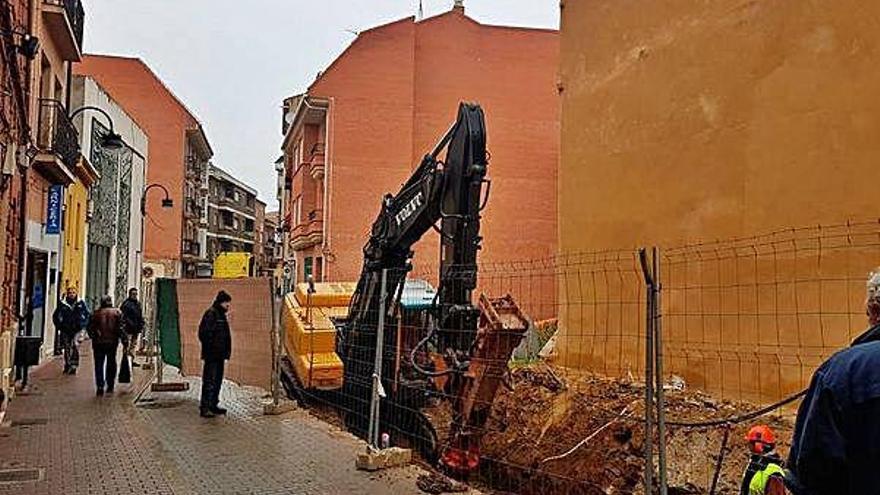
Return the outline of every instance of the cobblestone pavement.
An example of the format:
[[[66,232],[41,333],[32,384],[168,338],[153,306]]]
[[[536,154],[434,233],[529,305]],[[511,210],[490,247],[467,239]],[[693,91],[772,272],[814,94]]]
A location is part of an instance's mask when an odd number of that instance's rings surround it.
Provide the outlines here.
[[[94,392],[92,359],[88,343],[83,343],[82,365],[77,376],[62,376],[60,363],[54,360],[31,373],[34,394],[14,398],[7,417],[13,424],[0,428],[0,468],[34,468],[42,470],[42,480],[17,483],[0,483],[0,494],[90,495],[139,493],[160,495],[205,494],[394,494],[419,493],[415,481],[421,471],[414,466],[373,474],[356,471],[353,460],[364,444],[352,436],[314,418],[300,410],[277,416],[262,416],[261,391],[225,384],[220,402],[230,410],[226,418],[203,419],[197,416],[198,379],[190,379],[190,392],[146,394],[153,402],[134,407],[132,401],[138,385],[117,385],[116,394],[97,398]],[[144,383],[148,376],[136,367],[135,382]]]

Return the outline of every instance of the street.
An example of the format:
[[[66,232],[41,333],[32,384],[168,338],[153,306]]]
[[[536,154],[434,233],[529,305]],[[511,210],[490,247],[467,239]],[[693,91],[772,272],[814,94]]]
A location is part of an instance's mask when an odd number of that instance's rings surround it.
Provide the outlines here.
[[[30,374],[34,392],[20,396],[10,405],[11,424],[0,428],[0,469],[40,469],[39,481],[0,482],[0,494],[96,494],[147,493],[159,495],[208,494],[269,494],[418,493],[415,482],[420,470],[414,466],[373,475],[354,469],[355,454],[365,445],[353,437],[298,410],[276,417],[262,415],[262,392],[225,383],[221,402],[230,410],[227,417],[207,420],[198,417],[197,399],[200,388],[198,379],[190,379],[189,393],[146,394],[147,401],[136,407],[132,402],[135,391],[149,376],[135,367],[134,386],[119,384],[114,395],[95,397],[91,354],[88,341],[82,344],[82,365],[75,376],[62,376],[60,360],[51,360]],[[167,380],[181,379],[166,369]]]

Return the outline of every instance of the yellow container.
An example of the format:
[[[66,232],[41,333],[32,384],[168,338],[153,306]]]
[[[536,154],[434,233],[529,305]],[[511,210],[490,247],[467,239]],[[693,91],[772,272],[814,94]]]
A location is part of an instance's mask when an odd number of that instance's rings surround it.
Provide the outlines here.
[[[317,353],[313,355],[303,354],[291,357],[296,374],[305,388],[313,388],[325,390],[329,390],[341,388],[343,383],[343,363],[336,353]]]
[[[289,353],[293,355],[297,354],[314,352],[319,353],[326,353],[335,351],[335,342],[336,330],[334,325],[321,308],[311,308],[310,322],[307,310],[298,304],[293,294],[288,294],[285,298],[282,320],[285,330],[285,344]]]
[[[311,305],[314,307],[348,307],[352,297],[356,288],[356,283],[346,282],[327,282],[325,283],[315,283],[315,292],[311,296]],[[295,294],[297,300],[302,307],[308,304],[308,283],[301,283],[296,286]]]
[[[251,261],[252,255],[244,252],[222,252],[216,256],[213,266],[213,278],[218,279],[244,278],[250,276]]]

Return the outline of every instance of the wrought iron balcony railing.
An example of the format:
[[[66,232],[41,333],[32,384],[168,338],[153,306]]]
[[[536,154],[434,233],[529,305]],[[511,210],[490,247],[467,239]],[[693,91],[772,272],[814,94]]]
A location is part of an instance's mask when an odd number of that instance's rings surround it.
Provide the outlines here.
[[[80,154],[79,135],[64,106],[56,100],[46,99],[40,99],[38,147],[47,152],[55,154],[66,166],[73,168],[77,165]]]

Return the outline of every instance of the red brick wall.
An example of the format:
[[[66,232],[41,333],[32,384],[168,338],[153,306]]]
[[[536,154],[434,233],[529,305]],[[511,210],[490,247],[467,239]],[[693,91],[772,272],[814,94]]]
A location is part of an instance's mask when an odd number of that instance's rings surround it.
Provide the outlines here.
[[[362,262],[362,249],[384,193],[397,190],[407,177],[411,166],[414,56],[414,26],[410,20],[404,20],[362,34],[310,89],[310,94],[331,98],[326,169],[330,210],[325,228],[325,242],[333,256],[328,260],[326,277],[332,280],[357,280]]]
[[[147,177],[148,183],[159,183],[167,187],[174,202],[173,208],[161,208],[161,193],[151,192],[147,202],[148,219],[145,224],[145,246],[144,251],[146,259],[179,259],[181,246],[184,170],[185,130],[195,126],[195,122],[178,100],[173,97],[149,68],[141,60],[119,57],[87,55],[80,64],[75,65],[75,73],[92,77],[119,103],[147,134],[149,141],[149,163]]]
[[[202,366],[198,336],[198,326],[205,311],[210,307],[218,291],[225,290],[233,299],[228,317],[232,335],[232,356],[226,366],[226,378],[240,384],[258,386],[268,390],[270,385],[272,364],[271,335],[272,319],[269,278],[246,278],[242,279],[178,279],[177,286],[179,320],[183,358],[183,373],[187,375],[201,375]]]
[[[356,280],[362,266],[362,249],[385,192],[396,192],[423,155],[429,151],[454,119],[460,100],[479,101],[486,112],[491,160],[492,195],[484,216],[482,261],[544,257],[556,251],[556,174],[559,145],[559,109],[556,81],[558,54],[558,32],[552,31],[483,26],[455,11],[420,23],[407,19],[362,33],[310,89],[310,94],[331,98],[328,139],[328,189],[330,209],[325,232],[332,257],[327,270],[330,280]],[[416,272],[436,271],[439,239],[432,231],[416,247]]]

